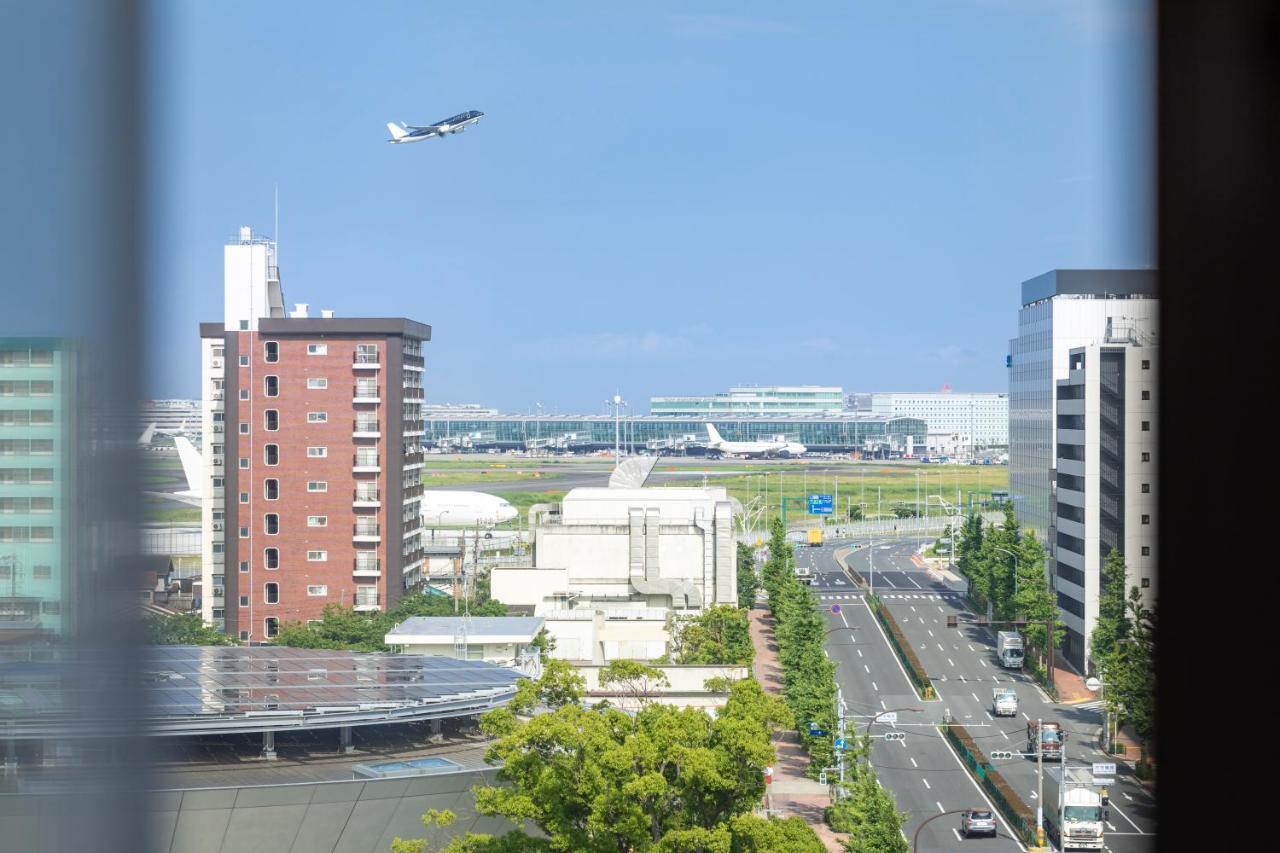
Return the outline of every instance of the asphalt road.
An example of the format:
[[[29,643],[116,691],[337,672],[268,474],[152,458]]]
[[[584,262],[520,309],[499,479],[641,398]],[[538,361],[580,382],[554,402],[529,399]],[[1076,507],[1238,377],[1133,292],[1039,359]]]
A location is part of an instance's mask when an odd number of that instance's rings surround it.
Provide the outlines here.
[[[860,592],[834,560],[835,545],[800,550],[801,565],[810,564],[819,575],[815,590],[830,622],[841,619],[829,613],[830,605],[839,603],[849,625],[858,624],[862,645],[841,649],[836,646],[849,632],[836,632],[828,638],[828,653],[841,663],[838,673],[847,702],[923,707],[924,713],[899,713],[899,723],[938,722],[946,708],[987,753],[997,750],[1026,751],[1025,727],[1028,719],[1058,720],[1067,732],[1067,763],[1080,764],[1111,760],[1097,748],[1104,715],[1096,702],[1078,706],[1054,704],[1027,675],[1000,667],[994,653],[994,632],[974,626],[946,628],[947,615],[968,614],[963,596],[964,583],[936,580],[910,560],[919,542],[913,539],[861,545],[849,562],[869,580],[874,563],[874,589],[901,626],[933,682],[939,698],[932,702],[918,702]],[[908,734],[905,744],[877,743],[873,755],[881,780],[897,795],[900,807],[912,813],[908,836],[932,804],[934,812],[987,804],[947,743],[930,728],[901,726]],[[1155,849],[1155,802],[1122,763],[1116,784],[1112,786],[1106,849],[1119,853]],[[994,762],[1009,783],[1033,809],[1037,803],[1035,761],[1024,758]],[[1019,695],[1019,717],[994,718],[990,713],[992,687],[1012,685]],[[956,820],[946,816],[926,827],[919,849],[955,849],[955,835],[949,840],[934,828],[955,826]],[[866,640],[872,638],[879,643],[874,664]],[[881,675],[883,658],[897,675]],[[1006,850],[1021,847],[1013,840],[1000,840]],[[921,789],[939,794],[931,804]],[[863,654],[845,662],[850,649]],[[966,849],[991,842],[967,841]]]

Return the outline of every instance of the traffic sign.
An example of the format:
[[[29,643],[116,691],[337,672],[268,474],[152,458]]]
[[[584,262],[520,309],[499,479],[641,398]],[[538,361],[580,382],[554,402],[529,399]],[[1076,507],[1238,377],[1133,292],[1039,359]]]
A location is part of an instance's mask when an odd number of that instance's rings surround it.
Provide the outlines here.
[[[895,724],[897,721],[897,711],[891,711],[879,715],[878,721],[890,724]]]
[[[846,749],[846,741],[842,738],[837,738],[834,743],[834,748],[841,751]]]
[[[837,603],[831,605],[831,612],[834,614],[839,614],[841,611],[841,606]]]
[[[811,721],[809,724],[809,735],[812,737],[819,737],[828,734],[826,730],[821,729],[816,722]]]
[[[1116,764],[1108,762],[1094,762],[1092,765],[1092,774],[1097,782],[1097,777],[1114,777],[1116,773]]]
[[[810,494],[808,497],[808,514],[814,514],[829,515],[833,513],[833,498],[831,494]]]

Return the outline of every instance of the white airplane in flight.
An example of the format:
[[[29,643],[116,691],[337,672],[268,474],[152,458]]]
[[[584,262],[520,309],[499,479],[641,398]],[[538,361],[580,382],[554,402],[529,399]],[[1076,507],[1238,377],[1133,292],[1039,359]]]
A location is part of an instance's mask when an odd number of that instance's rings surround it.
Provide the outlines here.
[[[723,454],[751,457],[800,456],[808,450],[805,446],[797,442],[790,442],[783,440],[755,441],[725,441],[711,422],[706,425],[709,438],[708,448]]]
[[[506,500],[497,496],[479,492],[460,491],[429,490],[424,492],[421,504],[421,516],[424,524],[431,525],[467,527],[481,526],[488,527],[516,518],[519,512]]]
[[[160,492],[148,491],[144,493],[149,496],[193,505],[198,507],[202,505],[203,494],[200,488],[204,466],[201,454],[184,435],[175,435],[174,440],[187,484],[187,489],[170,492]]]
[[[392,137],[388,142],[395,144],[414,142],[460,133],[467,127],[476,124],[485,114],[479,111],[471,110],[432,125],[424,126],[412,126],[402,123],[387,122],[387,127]]]

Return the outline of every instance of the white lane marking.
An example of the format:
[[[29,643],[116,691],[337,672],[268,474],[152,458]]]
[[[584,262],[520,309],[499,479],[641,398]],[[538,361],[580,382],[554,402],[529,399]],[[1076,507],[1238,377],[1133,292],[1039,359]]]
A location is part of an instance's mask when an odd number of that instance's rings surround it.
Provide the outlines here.
[[[931,638],[935,636],[934,635],[930,628],[926,630]]]
[[[1009,735],[1005,732],[1003,730],[999,733],[1006,739],[1009,739]]]
[[[873,680],[872,682],[873,692],[878,692],[878,688],[875,682]]]
[[[1027,853],[1028,849],[1018,838],[1012,830],[1004,816],[997,810],[991,800],[983,789],[970,773],[952,747],[947,742],[947,751],[957,764],[963,774],[971,783],[1004,827],[1010,838],[1017,844],[1019,849]]]
[[[887,707],[884,700],[883,697],[880,701],[881,707],[882,705],[882,710],[887,710]]]
[[[847,629],[848,626],[847,619],[842,609],[840,614],[842,622]]]
[[[1032,799],[1038,799],[1038,795],[1037,794],[1034,790],[1030,792],[1030,795]]]
[[[909,575],[905,576],[912,584],[915,588],[920,589],[924,589]]]
[[[940,813],[942,813],[946,811],[942,806],[940,802],[936,801],[934,802],[937,806]]]
[[[937,645],[940,651],[945,653],[945,649],[943,647],[939,642]]]
[[[967,681],[966,677],[962,674],[958,677],[962,683],[967,683]]]
[[[931,787],[927,779],[922,777],[922,781],[924,784],[926,788],[931,790]]]
[[[857,649],[858,656],[861,658],[863,655],[861,649]]]
[[[973,644],[967,644],[969,652],[970,651],[971,652],[975,651],[973,646],[971,645]]]
[[[1128,800],[1132,801],[1133,798],[1126,792],[1121,791],[1122,796],[1123,796]]]
[[[869,666],[865,664],[864,663],[864,668],[867,674],[869,674],[870,673]]]
[[[1114,811],[1122,817],[1140,834],[1147,834],[1139,827],[1121,810],[1113,802],[1111,805]]]
[[[942,606],[939,605],[937,608],[940,613],[945,612]]]
[[[912,756],[910,759],[914,767],[918,768],[918,765],[916,761]]]
[[[988,716],[988,718],[994,721],[994,717],[989,710],[984,709],[984,713]]]
[[[910,609],[914,612],[917,612],[915,606],[913,605],[909,605]]]
[[[979,702],[981,701],[976,695],[976,694],[971,692],[971,696],[974,698],[975,702]]]
[[[892,652],[892,646],[883,628],[875,617],[874,613],[865,599],[862,599],[862,603],[875,623],[878,631],[881,634],[885,647]],[[911,681],[896,653],[891,655],[897,665],[905,681],[910,687]]]
[[[1025,713],[1027,712],[1022,712],[1022,717],[1029,722],[1029,716]]]
[[[983,660],[979,659],[979,661],[980,665],[984,667],[984,668],[987,667],[987,663]]]
[[[959,841],[963,841],[964,840],[959,831],[956,827],[952,827],[952,831],[956,836]]]

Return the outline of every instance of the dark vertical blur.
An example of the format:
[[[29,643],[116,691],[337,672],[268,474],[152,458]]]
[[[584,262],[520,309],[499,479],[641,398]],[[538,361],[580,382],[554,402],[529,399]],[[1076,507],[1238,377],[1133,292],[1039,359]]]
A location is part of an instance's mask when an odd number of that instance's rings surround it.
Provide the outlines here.
[[[4,132],[0,136],[0,254],[3,258],[0,346],[0,432],[12,437],[11,454],[0,458],[0,499],[7,501],[0,557],[0,734],[5,761],[0,794],[0,851],[90,850],[128,853],[145,850],[144,757],[137,676],[139,630],[137,596],[129,593],[136,562],[139,495],[135,445],[141,347],[147,338],[141,326],[141,133],[139,4],[125,0],[44,0],[38,3],[4,1],[0,6],[0,79],[4,79]]]
[[[1158,18],[1158,232],[1161,297],[1160,446],[1162,495],[1159,502],[1161,571],[1157,652],[1159,805],[1161,833],[1186,824],[1186,817],[1227,794],[1240,821],[1215,821],[1214,847],[1241,850],[1257,842],[1257,825],[1267,825],[1275,802],[1244,804],[1250,796],[1269,797],[1270,787],[1232,786],[1221,772],[1252,759],[1248,702],[1239,713],[1220,718],[1203,701],[1219,686],[1244,688],[1274,679],[1274,609],[1269,558],[1271,525],[1249,525],[1247,507],[1270,505],[1273,458],[1264,428],[1245,425],[1269,420],[1262,412],[1275,360],[1272,312],[1267,310],[1275,288],[1276,199],[1280,197],[1280,5],[1273,1],[1184,0],[1160,3]],[[1240,422],[1211,437],[1206,427],[1210,408]],[[1218,640],[1229,632],[1246,654],[1223,654]],[[1169,850],[1187,841],[1164,835]],[[1246,636],[1255,624],[1266,636]]]

